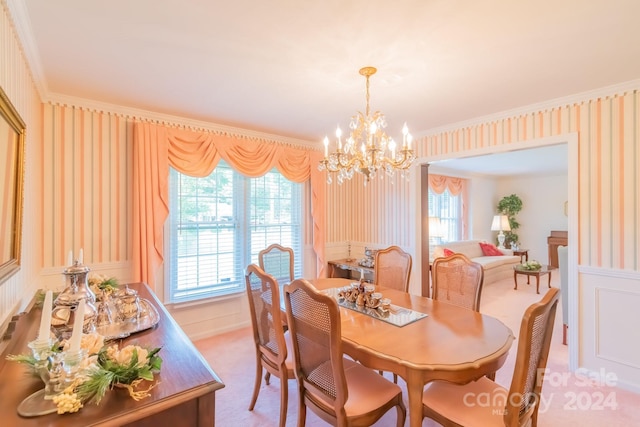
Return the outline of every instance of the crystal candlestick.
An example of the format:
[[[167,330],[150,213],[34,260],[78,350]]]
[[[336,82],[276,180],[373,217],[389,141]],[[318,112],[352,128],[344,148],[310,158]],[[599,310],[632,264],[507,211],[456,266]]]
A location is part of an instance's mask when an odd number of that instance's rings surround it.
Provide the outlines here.
[[[82,348],[78,350],[69,350],[64,353],[63,360],[63,364],[65,375],[65,388],[72,384],[75,380],[81,371],[82,363],[86,353]]]
[[[45,388],[34,393],[23,400],[18,406],[17,411],[21,416],[28,417],[38,416],[52,413],[57,411],[57,405],[51,400],[59,391],[59,384],[61,372],[58,368],[56,373],[55,364],[51,362],[55,357],[55,353],[51,350],[53,343],[50,339],[43,339],[39,338],[28,343],[28,347],[31,349],[33,357],[36,361],[34,367],[37,372],[45,384]]]

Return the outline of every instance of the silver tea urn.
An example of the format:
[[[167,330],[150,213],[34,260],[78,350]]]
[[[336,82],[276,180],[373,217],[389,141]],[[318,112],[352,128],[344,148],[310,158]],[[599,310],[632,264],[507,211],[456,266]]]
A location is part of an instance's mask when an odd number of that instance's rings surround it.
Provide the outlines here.
[[[80,301],[85,300],[85,308],[83,326],[84,333],[94,332],[94,323],[97,313],[95,304],[96,300],[95,294],[91,290],[88,284],[88,276],[89,268],[76,260],[73,265],[66,268],[63,273],[66,277],[66,287],[58,296],[53,303],[52,318],[52,326],[63,332],[72,330],[74,322],[76,310]]]

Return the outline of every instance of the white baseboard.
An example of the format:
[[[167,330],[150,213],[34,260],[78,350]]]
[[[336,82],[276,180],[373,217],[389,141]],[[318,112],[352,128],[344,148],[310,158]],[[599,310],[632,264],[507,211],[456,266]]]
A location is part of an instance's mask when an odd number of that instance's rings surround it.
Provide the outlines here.
[[[191,341],[195,341],[208,338],[228,332],[244,328],[250,326],[250,322],[240,322],[233,324],[221,325],[221,327],[213,329],[201,330],[196,332],[192,332],[187,335]]]

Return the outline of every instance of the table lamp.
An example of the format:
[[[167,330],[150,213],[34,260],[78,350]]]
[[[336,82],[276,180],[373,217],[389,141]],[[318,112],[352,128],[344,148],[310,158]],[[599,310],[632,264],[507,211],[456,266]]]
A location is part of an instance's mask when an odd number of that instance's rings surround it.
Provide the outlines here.
[[[508,217],[507,215],[495,215],[492,222],[491,229],[493,231],[500,231],[497,237],[499,242],[498,249],[505,249],[504,245],[505,237],[503,231],[510,231],[510,227]]]
[[[441,222],[439,217],[429,217],[429,237],[431,242],[432,240],[434,244],[441,244],[441,239],[444,235]]]

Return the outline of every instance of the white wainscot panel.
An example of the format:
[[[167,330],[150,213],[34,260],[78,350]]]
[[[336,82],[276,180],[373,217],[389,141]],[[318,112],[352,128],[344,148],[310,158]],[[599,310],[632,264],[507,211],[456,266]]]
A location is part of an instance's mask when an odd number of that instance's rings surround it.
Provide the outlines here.
[[[640,328],[636,327],[639,319],[637,310],[640,306],[640,292],[630,292],[600,288],[596,288],[596,317],[597,321],[596,326],[597,330],[596,351],[596,356],[618,363],[627,365],[636,369],[640,369],[640,347]]]
[[[594,372],[615,374],[619,386],[640,393],[640,335],[638,307],[640,307],[640,272],[635,272],[588,268],[580,268],[580,309],[580,366]]]
[[[250,317],[246,295],[242,293],[240,294],[189,303],[173,304],[168,304],[167,309],[187,335],[192,340],[202,339],[219,334],[244,327],[250,326]]]

